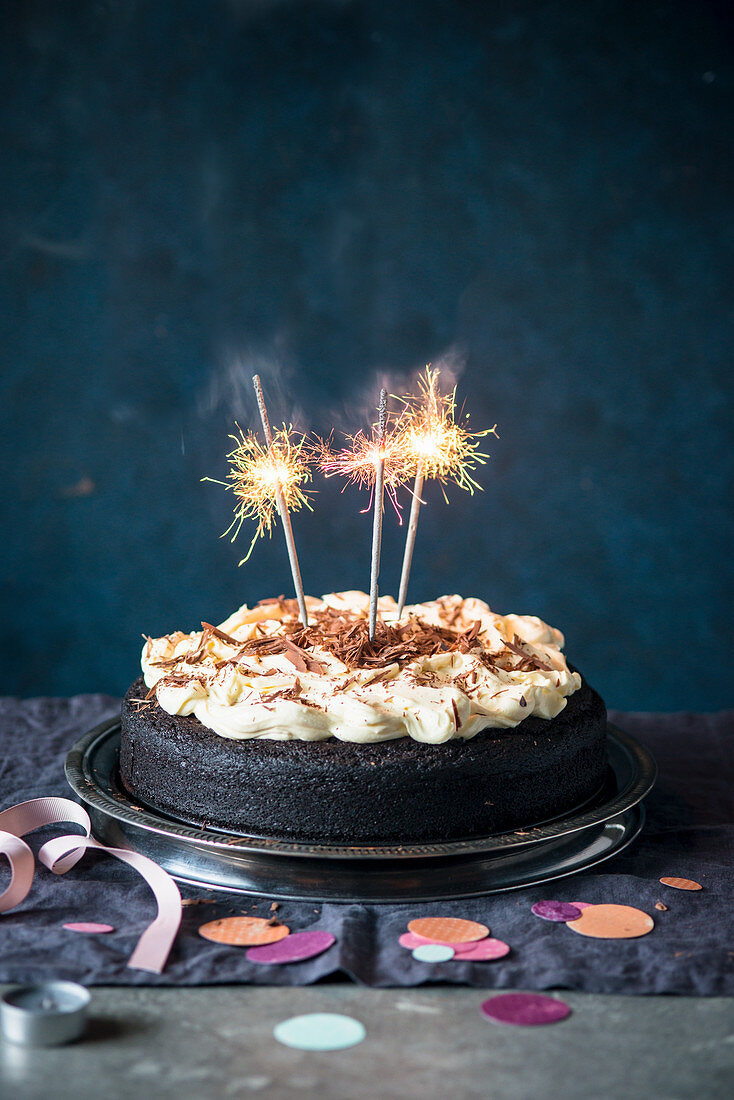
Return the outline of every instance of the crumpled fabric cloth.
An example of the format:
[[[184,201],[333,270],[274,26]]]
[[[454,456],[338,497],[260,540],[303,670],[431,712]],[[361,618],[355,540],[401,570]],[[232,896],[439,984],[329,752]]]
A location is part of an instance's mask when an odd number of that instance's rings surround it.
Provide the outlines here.
[[[247,962],[245,950],[204,941],[196,932],[205,921],[232,914],[271,915],[271,901],[181,887],[184,897],[203,899],[184,908],[182,927],[162,976],[125,967],[139,935],[155,913],[152,895],[141,879],[125,866],[91,853],[60,879],[39,865],[31,892],[22,905],[0,917],[0,981],[34,981],[58,976],[90,985],[192,985],[226,983],[306,985],[330,975],[347,976],[369,987],[413,986],[428,982],[447,982],[483,988],[539,990],[562,987],[582,991],[639,994],[734,995],[734,905],[732,901],[732,817],[734,710],[717,714],[611,714],[611,720],[647,745],[657,758],[661,776],[647,803],[648,819],[642,834],[628,849],[601,867],[538,887],[478,899],[394,905],[280,903],[276,915],[294,931],[314,927],[331,930],[338,943],[319,958],[290,966],[266,967]],[[62,770],[66,752],[80,735],[119,709],[119,700],[100,694],[62,699],[0,699],[0,809],[40,795],[70,795]],[[492,935],[512,945],[511,954],[496,962],[427,964],[416,961],[397,941],[412,917],[440,914],[473,918],[490,925]],[[593,940],[531,914],[531,904],[544,898],[632,904],[655,917],[655,931],[639,940]],[[62,923],[73,920],[110,923],[116,930],[108,935],[81,935],[63,930]],[[677,892],[658,883],[660,876],[689,877],[703,884],[702,892]],[[50,831],[42,830],[28,838],[36,851]],[[9,872],[3,860],[0,864],[0,889],[7,884]],[[654,908],[660,900],[668,910]]]

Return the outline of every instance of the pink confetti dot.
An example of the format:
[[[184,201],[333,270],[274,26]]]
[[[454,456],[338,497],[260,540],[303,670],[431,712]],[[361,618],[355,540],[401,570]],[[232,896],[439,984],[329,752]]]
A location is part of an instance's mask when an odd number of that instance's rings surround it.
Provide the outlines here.
[[[69,931],[80,933],[96,934],[109,933],[114,931],[114,927],[108,924],[89,922],[71,922],[65,923],[62,927]]]
[[[510,946],[501,940],[493,938],[488,938],[477,942],[458,945],[454,945],[456,961],[489,961],[505,957],[510,951]]]
[[[399,942],[401,946],[411,951],[420,946],[423,946],[432,943],[436,943],[439,941],[432,941],[428,940],[423,937],[418,936],[411,932],[404,932],[399,938]]]

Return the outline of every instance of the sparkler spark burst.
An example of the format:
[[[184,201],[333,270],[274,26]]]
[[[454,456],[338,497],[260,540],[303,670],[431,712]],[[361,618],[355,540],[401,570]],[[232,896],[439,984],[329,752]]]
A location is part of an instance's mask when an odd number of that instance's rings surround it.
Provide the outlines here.
[[[257,527],[247,554],[239,564],[248,560],[259,537],[271,534],[278,510],[277,493],[280,488],[287,511],[294,512],[305,506],[310,509],[307,492],[304,488],[311,478],[306,440],[294,433],[292,427],[285,425],[273,432],[272,447],[264,447],[252,432],[245,434],[237,424],[238,435],[229,435],[236,446],[227,456],[230,466],[226,482],[217,482],[233,492],[237,499],[232,523],[222,537],[233,531],[231,542],[235,540],[245,520],[257,520]]]
[[[318,465],[326,477],[338,475],[346,478],[346,485],[353,484],[374,490],[378,464],[382,460],[384,464],[384,487],[399,516],[399,507],[396,497],[396,489],[408,480],[412,473],[410,457],[406,454],[399,430],[395,426],[387,428],[383,440],[372,439],[361,430],[354,435],[347,436],[347,447],[333,452],[328,442],[321,441],[318,445]]]
[[[468,431],[468,414],[462,423],[458,423],[456,417],[456,388],[442,396],[438,386],[439,370],[432,370],[430,364],[418,380],[418,394],[398,398],[405,406],[397,424],[398,435],[397,446],[411,472],[422,471],[423,477],[437,480],[442,487],[451,481],[470,493],[482,488],[472,475],[478,465],[484,465],[489,455],[481,450],[481,440],[491,434],[497,435],[496,424],[491,428],[476,432]]]

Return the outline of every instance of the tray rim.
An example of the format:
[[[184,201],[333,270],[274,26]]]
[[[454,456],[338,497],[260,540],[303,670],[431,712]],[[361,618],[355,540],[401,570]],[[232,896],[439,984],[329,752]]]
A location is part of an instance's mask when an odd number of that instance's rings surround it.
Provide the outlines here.
[[[558,839],[605,823],[639,804],[652,788],[657,777],[657,765],[649,750],[628,734],[610,723],[607,727],[610,766],[616,778],[626,762],[631,775],[616,795],[599,805],[526,829],[460,840],[403,845],[339,845],[292,841],[284,838],[251,837],[187,825],[137,805],[130,796],[103,790],[95,780],[91,761],[102,744],[119,735],[120,717],[111,717],[100,723],[77,740],[67,754],[65,768],[66,781],[83,803],[104,816],[154,835],[173,838],[198,850],[207,849],[220,854],[248,854],[254,856],[361,861],[418,860],[452,857],[468,857],[500,853]]]
[[[421,878],[408,889],[385,886],[384,876],[380,878],[380,868],[387,864],[374,861],[348,865],[359,871],[359,885],[348,891],[339,891],[339,874],[321,873],[321,888],[289,888],[291,879],[272,879],[264,889],[263,884],[230,880],[216,882],[207,877],[208,868],[198,876],[173,869],[169,872],[176,881],[190,887],[246,896],[276,898],[282,901],[382,905],[432,902],[489,896],[541,885],[590,870],[620,854],[636,840],[643,828],[646,817],[644,804],[638,804],[595,829],[571,835],[571,841],[575,836],[576,849],[559,864],[556,851],[547,852],[548,842],[531,848],[537,862],[533,870],[516,868],[497,881],[497,866],[478,854],[470,864],[472,876],[470,882],[437,891],[428,887]],[[527,849],[511,849],[502,859],[509,860]],[[608,839],[608,846],[595,851],[595,845],[602,836]],[[425,871],[432,863],[424,860],[419,867]],[[254,862],[267,862],[267,857],[255,857]],[[586,835],[593,832],[591,839]]]

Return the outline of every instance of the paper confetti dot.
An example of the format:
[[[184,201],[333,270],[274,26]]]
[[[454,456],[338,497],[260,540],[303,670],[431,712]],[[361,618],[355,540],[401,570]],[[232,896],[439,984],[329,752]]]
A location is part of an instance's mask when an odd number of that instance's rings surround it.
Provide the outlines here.
[[[581,916],[576,920],[567,922],[567,927],[578,933],[594,938],[622,939],[639,937],[648,933],[654,928],[654,919],[643,911],[626,905],[610,904],[590,905],[582,911]]]
[[[364,1039],[366,1032],[363,1024],[354,1018],[345,1015],[328,1013],[312,1013],[291,1018],[276,1025],[273,1032],[275,1039],[285,1045],[299,1050],[316,1051],[325,1051],[343,1049],[356,1045]]]
[[[454,948],[448,944],[432,943],[425,943],[415,948],[412,952],[412,957],[418,961],[430,963],[444,962],[453,959],[455,954]]]
[[[445,917],[429,918],[412,919],[408,924],[408,930],[425,941],[437,943],[459,943],[477,941],[489,935],[489,928],[477,922],[460,918]]]
[[[284,925],[271,925],[263,918],[242,916],[217,919],[199,927],[198,932],[203,938],[218,943],[233,946],[242,946],[263,945],[278,942],[289,935],[289,928]]]
[[[486,938],[480,941],[455,946],[455,961],[489,961],[505,957],[510,951],[510,946],[499,939],[491,938]]]
[[[69,922],[61,926],[66,930],[78,933],[100,934],[113,932],[115,930],[113,926],[108,924],[89,922]]]
[[[535,1026],[555,1023],[568,1017],[571,1013],[571,1009],[566,1003],[544,995],[527,993],[512,993],[495,996],[482,1003],[481,1012],[485,1017],[496,1023],[523,1026]]]
[[[415,935],[411,932],[404,932],[399,938],[399,944],[403,947],[411,951],[420,946],[422,946],[429,942],[424,938]]]
[[[247,951],[246,956],[248,960],[259,964],[276,965],[283,965],[302,961],[315,957],[330,948],[336,941],[332,934],[324,930],[310,930],[292,934],[278,942],[263,946],[252,947]]]
[[[564,922],[576,919],[581,915],[582,909],[572,904],[558,901],[548,900],[542,900],[532,905],[531,910],[534,915],[546,920],[556,922]]]
[[[677,889],[688,891],[698,891],[702,889],[701,885],[695,881],[683,878],[673,877],[664,877],[659,880],[664,885]]]

